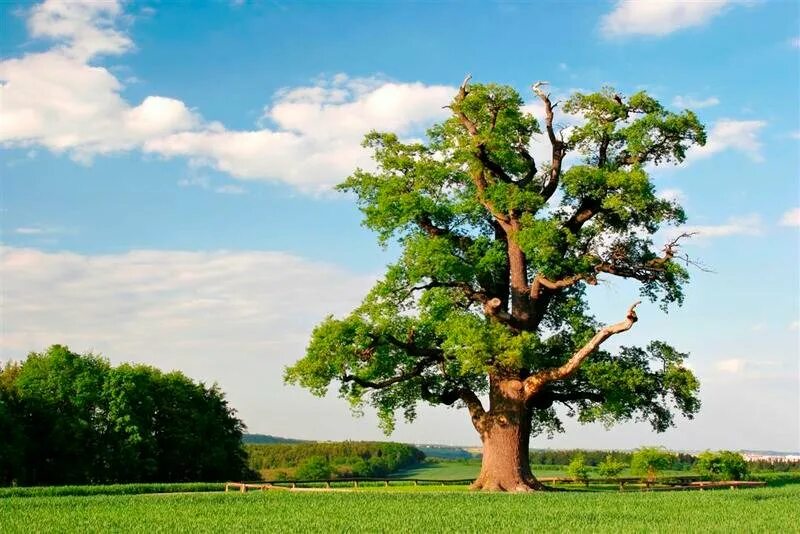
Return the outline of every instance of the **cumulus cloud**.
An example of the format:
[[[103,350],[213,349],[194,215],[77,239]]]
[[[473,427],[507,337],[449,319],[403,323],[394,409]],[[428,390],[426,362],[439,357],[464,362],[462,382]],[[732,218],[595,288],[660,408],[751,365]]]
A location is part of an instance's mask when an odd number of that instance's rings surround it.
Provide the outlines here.
[[[41,350],[54,343],[68,344],[75,351],[97,350],[116,362],[134,361],[152,364],[164,369],[180,369],[199,380],[218,381],[249,422],[281,420],[268,409],[294,394],[282,384],[282,368],[302,356],[312,327],[329,314],[343,314],[354,308],[374,281],[373,276],[357,275],[325,263],[314,262],[283,252],[229,251],[196,252],[139,250],[109,255],[84,255],[66,252],[50,253],[25,248],[7,247],[0,249],[0,275],[3,306],[0,359],[23,358],[28,351]],[[291,412],[293,418],[306,416],[325,405],[302,393],[306,406]],[[335,406],[346,418],[346,408]]]
[[[759,133],[766,125],[766,121],[754,120],[739,120],[723,119],[714,123],[708,134],[705,146],[693,146],[688,152],[687,157],[689,161],[708,157],[727,150],[734,150],[742,152],[755,162],[760,162],[764,159],[761,152],[762,144],[759,138]]]
[[[714,225],[688,225],[677,228],[670,231],[670,235],[674,236],[684,233],[695,233],[697,239],[709,239],[733,236],[755,236],[763,234],[763,224],[760,216],[756,214],[751,214],[738,217],[731,217],[726,223]]]
[[[685,28],[700,26],[723,13],[727,7],[735,3],[740,3],[733,0],[711,0],[697,1],[675,0],[642,1],[637,0],[619,0],[612,11],[604,16],[601,20],[601,30],[608,37],[635,35],[644,35],[663,36]]]
[[[784,226],[800,226],[800,207],[794,208],[787,211],[783,214],[781,219],[780,224]]]
[[[55,152],[65,152],[78,161],[89,161],[93,155],[132,149],[147,139],[194,127],[200,119],[182,101],[162,96],[149,96],[136,106],[127,102],[119,95],[124,86],[108,69],[91,64],[91,60],[100,55],[123,53],[133,47],[130,39],[114,26],[121,16],[121,5],[116,2],[64,2],[49,0],[30,10],[28,25],[32,36],[54,39],[56,43],[48,50],[0,61],[0,143],[7,146],[41,145]]]
[[[353,78],[340,74],[329,80],[319,81],[316,85],[285,90],[278,93],[274,102],[265,108],[261,122],[265,126],[249,131],[229,130],[219,124],[212,124],[199,131],[183,132],[148,140],[144,145],[144,151],[167,157],[184,156],[242,179],[283,181],[305,190],[326,189],[344,178],[357,166],[366,167],[370,165],[369,153],[359,145],[364,134],[373,129],[409,135],[447,115],[443,107],[452,97],[456,88],[418,83],[400,83],[374,78]]]
[[[689,96],[684,96],[678,95],[673,99],[672,104],[675,107],[683,109],[699,109],[718,105],[721,101],[716,97],[712,96],[704,99],[700,99]]]
[[[115,0],[100,2],[93,0],[74,0],[67,2],[56,0],[48,0],[31,8],[28,20],[28,28],[33,37],[47,38],[59,41],[56,49],[71,57],[81,60],[87,60],[98,54],[119,54],[132,48],[133,44],[129,37],[116,27],[122,14],[121,2]]]
[[[284,89],[265,110],[259,125],[251,130],[231,130],[218,123],[209,123],[179,99],[162,96],[148,96],[135,106],[120,95],[125,86],[110,70],[92,63],[97,56],[127,52],[134,44],[120,26],[125,18],[119,2],[64,2],[49,0],[29,10],[28,26],[31,36],[55,41],[49,50],[0,61],[0,143],[6,146],[40,145],[88,164],[94,155],[137,149],[166,157],[184,156],[196,163],[208,165],[241,179],[284,181],[305,190],[325,189],[344,178],[355,167],[369,165],[368,153],[359,146],[363,135],[372,129],[389,130],[405,135],[419,130],[446,115],[442,108],[453,96],[455,88],[417,83],[399,83],[377,78],[350,78],[342,74],[307,87]],[[232,187],[220,192],[235,192]]]

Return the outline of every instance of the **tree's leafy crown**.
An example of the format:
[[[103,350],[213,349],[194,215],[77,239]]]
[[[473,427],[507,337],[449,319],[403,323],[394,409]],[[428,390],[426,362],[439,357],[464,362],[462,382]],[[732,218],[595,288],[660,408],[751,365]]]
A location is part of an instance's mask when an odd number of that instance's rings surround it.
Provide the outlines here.
[[[543,125],[525,110],[524,101],[513,88],[497,85],[468,85],[466,81],[450,106],[453,117],[429,129],[427,142],[404,142],[392,133],[369,132],[363,144],[374,152],[375,171],[357,169],[338,189],[355,194],[366,226],[376,232],[381,243],[399,242],[403,252],[355,311],[343,319],[329,317],[315,329],[306,356],[286,371],[286,379],[322,396],[332,381],[341,382],[340,393],[357,408],[367,401],[377,408],[384,428],[391,431],[397,410],[412,420],[419,400],[445,404],[468,401],[465,392],[481,394],[488,390],[491,376],[524,378],[565,364],[601,327],[587,310],[586,289],[602,276],[617,276],[640,281],[642,296],[662,304],[681,303],[688,271],[678,262],[677,240],[660,250],[651,238],[664,224],[683,224],[686,215],[677,203],[658,197],[645,167],[684,160],[688,146],[705,143],[705,130],[692,112],[672,113],[642,91],[624,99],[608,88],[592,94],[576,94],[561,105],[564,111],[580,119],[580,125],[560,133],[553,118],[556,105],[535,85],[548,117]],[[562,403],[582,421],[612,422],[634,418],[648,420],[659,431],[672,425],[674,409],[690,417],[699,407],[696,378],[682,365],[685,356],[660,341],[643,348],[623,348],[616,356],[598,349],[575,371],[549,384],[531,400],[534,410],[533,432],[561,430],[554,403]],[[553,156],[546,162],[535,161],[529,149],[533,142],[550,142]]]

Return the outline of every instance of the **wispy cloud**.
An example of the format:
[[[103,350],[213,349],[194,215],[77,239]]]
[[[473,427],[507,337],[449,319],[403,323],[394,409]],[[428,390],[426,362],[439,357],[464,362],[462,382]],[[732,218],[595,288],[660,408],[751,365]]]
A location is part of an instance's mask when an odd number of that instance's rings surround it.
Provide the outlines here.
[[[682,29],[704,25],[712,19],[722,14],[730,6],[737,3],[744,3],[733,0],[705,0],[701,1],[669,0],[646,1],[640,0],[619,0],[612,11],[604,16],[601,20],[601,30],[608,37],[635,35],[663,36]]]
[[[31,236],[52,235],[57,234],[64,233],[64,230],[60,228],[41,226],[22,226],[14,229],[14,233],[20,235]]]
[[[673,99],[672,104],[675,107],[683,109],[698,109],[710,107],[717,105],[721,102],[717,97],[713,96],[704,99],[700,99],[689,96],[684,96],[678,95]]]
[[[800,226],[800,206],[789,210],[784,213],[781,218],[780,224],[784,226]]]
[[[722,119],[713,124],[709,132],[705,146],[695,146],[690,149],[687,155],[687,160],[699,159],[708,157],[727,150],[734,150],[744,153],[753,161],[760,162],[764,159],[761,152],[762,144],[759,138],[760,133],[767,123],[760,120],[742,120]]]
[[[745,370],[746,364],[745,360],[736,358],[731,359],[727,359],[719,361],[715,363],[715,368],[719,371],[724,373],[735,374],[740,374]]]
[[[757,236],[763,234],[763,224],[760,216],[756,214],[751,214],[739,217],[732,217],[726,222],[722,224],[710,225],[687,225],[670,231],[670,235],[678,235],[681,233],[696,233],[696,239],[709,239],[733,236]]]

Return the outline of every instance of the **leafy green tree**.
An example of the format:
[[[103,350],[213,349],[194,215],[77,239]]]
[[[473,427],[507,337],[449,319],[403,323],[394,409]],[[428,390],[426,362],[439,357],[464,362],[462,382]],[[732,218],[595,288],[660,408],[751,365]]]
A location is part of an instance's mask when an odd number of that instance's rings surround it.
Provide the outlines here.
[[[567,474],[575,481],[584,483],[588,488],[589,468],[586,463],[584,455],[579,453],[573,457],[567,467]]]
[[[625,464],[615,459],[613,455],[608,454],[602,462],[598,464],[598,473],[605,478],[614,478],[620,474],[625,468]]]
[[[326,480],[331,478],[332,473],[332,469],[326,458],[322,456],[312,456],[303,461],[298,467],[296,471],[296,478],[299,480]]]
[[[744,479],[748,473],[748,466],[746,461],[742,455],[738,453],[729,451],[706,451],[698,455],[695,467],[699,472],[713,479],[738,480]]]
[[[670,469],[676,460],[676,455],[662,447],[642,447],[635,450],[631,459],[631,469],[633,473],[647,476],[648,480],[654,480],[657,473],[664,470]]]
[[[177,372],[165,374],[151,367],[125,364],[113,369],[106,360],[93,354],[79,355],[62,346],[54,345],[44,353],[31,353],[22,364],[8,364],[0,373],[0,472],[0,483],[41,484],[69,484],[149,481],[204,481],[250,477],[241,442],[244,427],[216,386],[206,387]]]
[[[0,370],[0,437],[0,485],[12,484],[25,479],[26,454],[25,431],[25,406],[19,396],[15,383],[15,379],[19,372],[19,365],[9,361]]]
[[[107,429],[105,417],[106,410],[101,395],[104,379],[109,367],[108,362],[97,356],[89,354],[83,356],[73,353],[66,346],[54,345],[44,353],[31,353],[21,367],[15,383],[20,395],[30,413],[27,441],[29,461],[36,466],[31,469],[32,482],[71,484],[103,482],[103,473],[106,460],[104,442]]]
[[[413,421],[419,403],[465,406],[483,443],[483,469],[472,487],[490,490],[525,491],[541,487],[528,466],[529,435],[563,430],[556,406],[564,405],[582,421],[648,420],[657,432],[672,426],[675,412],[691,417],[699,408],[698,381],[682,363],[686,355],[657,340],[643,348],[623,347],[617,355],[600,349],[602,342],[631,328],[638,319],[632,305],[620,322],[603,325],[589,313],[585,293],[603,277],[628,279],[640,284],[642,296],[665,306],[682,302],[687,273],[677,238],[658,248],[651,239],[663,225],[685,222],[682,207],[657,195],[646,166],[682,162],[690,145],[705,143],[705,130],[692,112],[672,113],[643,91],[624,98],[607,88],[592,94],[574,94],[561,108],[584,121],[569,133],[557,130],[556,105],[537,83],[534,88],[546,115],[543,138],[552,151],[548,161],[536,161],[528,148],[542,129],[514,88],[494,84],[470,85],[467,77],[450,104],[451,118],[429,129],[427,142],[404,142],[392,133],[369,132],[363,144],[374,152],[375,170],[358,169],[338,187],[355,195],[366,225],[376,232],[382,245],[397,241],[403,252],[356,310],[342,319],[330,317],[316,327],[304,357],[286,370],[285,379],[323,396],[332,382],[339,382],[339,393],[357,407],[368,403],[376,408],[384,431],[391,432],[397,413]],[[571,153],[582,161],[566,168]]]

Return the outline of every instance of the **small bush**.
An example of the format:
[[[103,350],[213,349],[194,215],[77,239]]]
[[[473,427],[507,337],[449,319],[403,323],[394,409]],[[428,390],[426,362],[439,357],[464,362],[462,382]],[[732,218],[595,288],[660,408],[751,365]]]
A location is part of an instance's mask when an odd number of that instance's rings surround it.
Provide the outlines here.
[[[748,468],[747,463],[741,454],[729,451],[705,451],[699,455],[695,467],[699,472],[715,480],[741,480],[745,478],[748,473]]]
[[[605,457],[605,460],[598,464],[598,473],[605,478],[613,478],[618,476],[626,467],[623,463],[617,460],[610,454]]]
[[[582,482],[588,486],[589,468],[586,464],[583,454],[579,454],[573,457],[567,468],[568,475],[576,482]]]
[[[657,472],[671,468],[677,459],[676,455],[662,447],[642,447],[634,451],[631,460],[631,470],[635,473],[641,475],[647,475],[648,479],[653,480]]]

